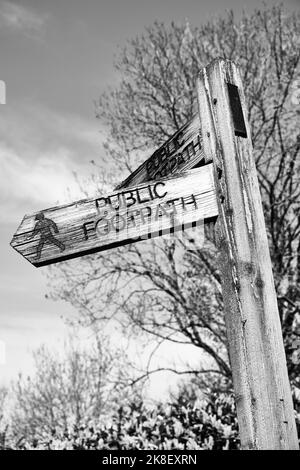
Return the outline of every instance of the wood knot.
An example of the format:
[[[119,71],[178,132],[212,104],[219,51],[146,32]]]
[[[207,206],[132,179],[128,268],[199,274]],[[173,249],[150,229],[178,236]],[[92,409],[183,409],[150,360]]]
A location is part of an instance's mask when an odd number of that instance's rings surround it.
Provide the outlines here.
[[[222,190],[219,190],[219,198],[221,203],[223,203],[225,199],[224,192],[223,194]]]
[[[246,273],[246,274],[250,275],[254,273],[255,271],[255,267],[254,263],[249,262],[245,262],[244,265],[244,269]]]
[[[258,289],[262,289],[264,286],[264,281],[260,278],[262,277],[258,276],[257,277],[255,281],[255,284]]]

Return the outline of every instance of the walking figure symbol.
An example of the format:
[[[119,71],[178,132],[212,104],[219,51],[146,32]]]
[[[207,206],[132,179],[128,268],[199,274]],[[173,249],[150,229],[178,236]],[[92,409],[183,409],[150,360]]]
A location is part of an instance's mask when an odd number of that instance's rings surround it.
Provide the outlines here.
[[[34,237],[36,234],[40,233],[40,238],[39,243],[37,249],[37,260],[41,259],[40,258],[43,247],[46,242],[52,243],[58,247],[63,251],[65,250],[65,246],[62,242],[55,238],[52,232],[59,233],[58,227],[54,221],[50,219],[45,217],[43,211],[35,216],[36,223],[30,238]]]

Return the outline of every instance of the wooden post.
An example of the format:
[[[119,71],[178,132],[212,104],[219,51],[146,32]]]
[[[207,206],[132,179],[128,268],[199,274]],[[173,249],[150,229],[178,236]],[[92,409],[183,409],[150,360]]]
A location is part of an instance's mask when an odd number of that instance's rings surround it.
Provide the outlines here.
[[[220,263],[223,279],[223,294],[230,358],[236,402],[241,444],[243,449],[299,449],[291,393],[287,371],[286,361],[267,237],[257,176],[253,156],[247,112],[241,79],[237,68],[232,61],[217,59],[200,73],[197,87],[203,150],[207,157],[213,160],[218,201],[219,216],[216,225],[217,236],[221,258]]]

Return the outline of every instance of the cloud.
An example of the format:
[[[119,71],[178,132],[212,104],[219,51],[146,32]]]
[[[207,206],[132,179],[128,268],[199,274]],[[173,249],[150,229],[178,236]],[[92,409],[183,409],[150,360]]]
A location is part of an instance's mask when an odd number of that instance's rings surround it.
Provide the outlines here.
[[[0,164],[1,170],[0,183],[1,187],[0,192],[1,197],[0,208],[0,220],[7,223],[14,221],[16,224],[27,213],[68,201],[67,189],[70,188],[73,195],[77,194],[77,199],[81,196],[72,172],[72,167],[74,167],[70,150],[63,148],[58,148],[55,153],[55,156],[46,152],[33,162],[25,160],[13,150],[1,145],[0,150]]]
[[[93,159],[97,159],[101,146],[101,137],[99,133],[99,123],[95,118],[86,119],[76,114],[59,112],[37,104],[29,103],[25,101],[16,103],[12,105],[6,105],[0,116],[0,138],[9,148],[13,148],[24,159],[34,160],[38,153],[50,152],[54,154],[54,161],[56,160],[55,153],[58,147],[65,147],[71,150],[74,158],[76,162],[81,164]]]
[[[1,378],[0,379],[0,385],[4,384],[8,384],[11,379],[15,379],[21,370],[24,375],[34,373],[34,365],[32,351],[40,346],[45,342],[49,348],[52,348],[59,353],[63,351],[64,341],[68,334],[69,330],[60,317],[56,313],[54,309],[51,313],[46,315],[42,310],[27,312],[25,316],[23,311],[13,311],[10,307],[9,311],[3,311],[1,317],[1,331],[0,336],[5,354],[5,362],[0,365]]]
[[[75,171],[81,181],[88,180],[93,170],[89,162],[93,159],[98,161],[100,150],[101,141],[96,122],[94,129],[91,122],[73,114],[62,114],[46,108],[37,106],[20,105],[16,109],[12,107],[5,107],[0,118],[0,223],[11,223],[18,224],[25,215],[48,207],[73,201],[84,197],[74,175]]]
[[[6,28],[14,32],[21,32],[26,35],[34,36],[42,32],[46,21],[46,15],[42,16],[35,11],[26,7],[7,1],[5,1],[0,3],[0,28]]]

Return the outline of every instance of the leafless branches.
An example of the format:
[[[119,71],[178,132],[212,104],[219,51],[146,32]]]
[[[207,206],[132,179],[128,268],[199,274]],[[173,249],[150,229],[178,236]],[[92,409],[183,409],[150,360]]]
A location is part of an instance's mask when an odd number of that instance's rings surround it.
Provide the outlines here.
[[[97,104],[97,115],[107,126],[109,136],[106,148],[116,168],[116,183],[152,153],[153,148],[161,144],[192,116],[196,109],[195,82],[199,69],[219,55],[239,62],[248,103],[254,148],[263,201],[280,310],[288,357],[290,340],[299,333],[300,273],[300,222],[299,199],[300,194],[299,141],[299,102],[296,96],[300,78],[299,15],[286,15],[281,7],[275,7],[270,10],[259,11],[236,22],[232,12],[226,17],[194,29],[189,24],[165,26],[157,22],[141,36],[129,42],[116,64],[121,78],[119,87],[103,95]],[[115,321],[128,333],[149,334],[159,341],[171,341],[179,345],[188,342],[201,350],[209,369],[226,376],[229,384],[231,378],[223,316],[218,257],[211,240],[209,250],[182,251],[182,242],[173,240],[161,240],[140,243],[70,263],[53,270],[52,295],[69,301],[78,309],[80,320],[91,323]],[[291,377],[294,381],[299,374],[299,366],[289,363]],[[199,373],[204,368],[199,364]]]

